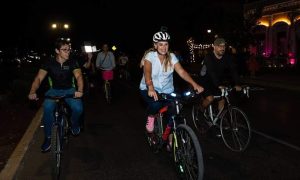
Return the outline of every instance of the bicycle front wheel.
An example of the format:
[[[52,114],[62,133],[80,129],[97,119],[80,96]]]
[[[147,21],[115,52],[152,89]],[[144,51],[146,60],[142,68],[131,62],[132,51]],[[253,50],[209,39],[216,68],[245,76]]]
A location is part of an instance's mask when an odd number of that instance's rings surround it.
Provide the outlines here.
[[[203,178],[204,172],[204,168],[202,152],[200,145],[200,144],[196,135],[192,129],[188,126],[183,124],[180,124],[176,129],[176,131],[174,131],[173,138],[173,153],[177,171],[182,179],[193,180],[202,180]]]
[[[225,111],[224,112],[221,119],[220,124],[220,129],[222,137],[223,140],[226,146],[233,151],[239,152],[244,151],[247,147],[250,141],[251,137],[251,130],[250,123],[245,113],[240,109],[236,107],[231,107]]]
[[[52,175],[55,179],[59,179],[60,174],[61,162],[61,151],[62,153],[61,140],[62,140],[60,135],[61,133],[60,126],[56,125],[55,124],[52,128],[51,137],[51,143],[52,149],[51,147],[52,163]]]

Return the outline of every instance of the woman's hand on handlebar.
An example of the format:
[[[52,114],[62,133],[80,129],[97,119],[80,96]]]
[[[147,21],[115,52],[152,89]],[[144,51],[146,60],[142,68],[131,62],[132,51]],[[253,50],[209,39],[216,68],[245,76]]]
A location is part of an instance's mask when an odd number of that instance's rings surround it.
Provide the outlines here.
[[[83,96],[83,92],[79,91],[76,91],[74,94],[74,98],[81,98]]]
[[[149,97],[153,97],[156,102],[158,100],[158,96],[155,90],[149,89],[148,91],[148,95]]]
[[[28,96],[29,100],[38,100],[37,94],[35,93],[30,94]]]
[[[196,93],[199,94],[204,91],[204,88],[196,83],[193,85],[194,90],[198,92]]]

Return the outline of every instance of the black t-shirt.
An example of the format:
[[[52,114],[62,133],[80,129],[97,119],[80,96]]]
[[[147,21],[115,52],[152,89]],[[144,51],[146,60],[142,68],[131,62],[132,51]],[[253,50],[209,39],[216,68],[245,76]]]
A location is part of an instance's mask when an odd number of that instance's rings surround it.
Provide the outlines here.
[[[58,62],[53,58],[51,58],[41,66],[41,69],[46,70],[48,74],[49,86],[55,89],[68,89],[74,87],[75,87],[73,71],[76,69],[80,69],[80,68],[76,60],[70,59],[61,64]]]
[[[213,52],[207,55],[204,59],[204,63],[200,73],[202,77],[206,82],[210,82],[213,86],[217,88],[218,86],[223,85],[225,78],[226,77],[228,72],[236,85],[240,84],[239,83],[239,79],[236,67],[231,56],[225,54],[221,59],[217,59]]]

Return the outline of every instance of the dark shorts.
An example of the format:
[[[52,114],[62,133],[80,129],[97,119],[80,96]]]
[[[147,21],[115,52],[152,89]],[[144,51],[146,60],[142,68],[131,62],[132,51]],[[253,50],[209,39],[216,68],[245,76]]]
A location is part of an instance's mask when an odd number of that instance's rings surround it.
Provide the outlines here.
[[[203,94],[204,97],[211,96],[216,96],[221,94],[221,93],[220,89],[214,86],[213,83],[208,81],[204,79],[200,79],[199,82],[200,85],[203,86],[204,90],[202,94]]]

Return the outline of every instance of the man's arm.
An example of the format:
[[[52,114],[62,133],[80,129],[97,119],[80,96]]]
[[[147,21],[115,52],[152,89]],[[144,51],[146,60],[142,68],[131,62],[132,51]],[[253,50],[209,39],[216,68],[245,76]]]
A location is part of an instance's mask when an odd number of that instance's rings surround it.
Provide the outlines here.
[[[34,100],[37,99],[36,91],[37,91],[45,77],[46,77],[47,73],[48,72],[42,69],[40,69],[33,82],[31,86],[31,87],[28,97],[30,100]]]
[[[84,86],[82,74],[81,69],[75,69],[73,72],[75,78],[77,83],[77,88],[78,88],[76,92],[75,93],[75,97],[82,97],[83,93],[83,90]]]

